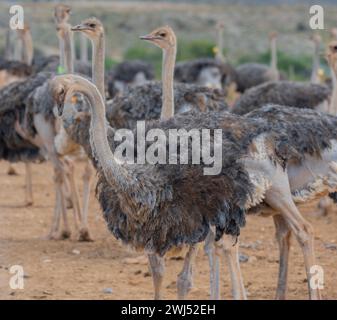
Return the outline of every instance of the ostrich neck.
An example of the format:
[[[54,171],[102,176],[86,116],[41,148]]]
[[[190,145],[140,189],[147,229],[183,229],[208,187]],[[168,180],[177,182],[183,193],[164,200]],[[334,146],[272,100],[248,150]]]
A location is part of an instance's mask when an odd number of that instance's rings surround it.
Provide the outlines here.
[[[331,99],[330,106],[330,113],[334,115],[337,115],[337,69],[336,72],[332,66],[330,66],[332,79],[332,83],[333,87]]]
[[[162,101],[161,120],[166,120],[174,116],[175,109],[174,102],[174,94],[173,90],[174,76],[174,71],[176,55],[176,46],[163,50],[163,55],[162,78],[162,87],[163,85]]]
[[[87,63],[88,61],[88,40],[85,35],[81,33],[80,44],[80,61]]]
[[[73,37],[70,28],[70,24],[69,27],[67,27],[64,33],[64,59],[65,69],[67,73],[72,73],[74,72],[73,57]]]
[[[115,159],[108,142],[107,135],[107,128],[105,116],[105,104],[102,97],[97,88],[92,85],[88,80],[80,80],[78,87],[74,86],[72,91],[75,91],[81,93],[87,97],[91,111],[91,117],[90,134],[93,145],[94,154],[97,159],[99,164],[103,171],[105,177],[110,184],[122,190],[128,189],[128,184],[134,180],[125,168],[120,165]]]
[[[311,82],[316,84],[319,83],[318,72],[318,71],[320,67],[319,50],[319,45],[317,42],[315,45],[315,49],[313,59],[313,65],[312,69]]]
[[[105,33],[101,34],[98,40],[92,40],[93,50],[92,68],[93,82],[94,82],[103,98],[104,100],[105,96],[104,70],[105,54],[105,38],[104,34]]]
[[[61,36],[59,35],[58,34],[59,44],[59,49],[60,63],[59,61],[60,67],[64,69],[65,68],[65,64],[64,60],[65,62],[64,51],[64,42]]]
[[[14,60],[18,61],[22,61],[23,60],[22,53],[22,45],[23,47],[22,39],[19,39],[21,38],[17,36],[16,41],[14,48]]]
[[[278,71],[277,68],[277,56],[276,43],[276,39],[272,39],[271,42],[271,64],[270,66],[272,70],[277,72]]]
[[[27,64],[27,65],[31,65],[32,64],[33,56],[33,43],[31,33],[28,31],[26,31],[23,37],[22,42],[23,47],[22,50],[23,50],[22,52],[23,62]]]
[[[218,29],[217,36],[217,43],[218,51],[216,55],[216,57],[219,61],[224,62],[225,62],[225,58],[223,54],[223,31],[222,29]]]
[[[13,55],[12,49],[11,32],[9,28],[8,28],[6,32],[6,36],[5,51],[5,55],[4,55],[6,60],[7,60],[11,59],[12,53]]]

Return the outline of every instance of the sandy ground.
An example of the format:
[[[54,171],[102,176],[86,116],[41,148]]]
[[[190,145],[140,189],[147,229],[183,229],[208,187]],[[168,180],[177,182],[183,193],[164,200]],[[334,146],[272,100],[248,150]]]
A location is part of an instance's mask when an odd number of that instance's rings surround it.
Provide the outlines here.
[[[59,241],[49,241],[41,239],[48,232],[53,211],[54,198],[51,166],[47,164],[33,165],[34,197],[34,206],[24,207],[24,167],[20,164],[16,165],[19,176],[8,176],[6,172],[8,164],[1,161],[0,169],[0,299],[152,299],[152,283],[143,254],[132,252],[123,246],[110,235],[101,216],[98,204],[92,192],[90,203],[90,228],[95,241],[90,243],[76,242],[77,233],[74,229],[71,240]],[[278,250],[274,235],[274,226],[271,218],[249,216],[246,227],[242,231],[240,252],[249,260],[241,264],[249,299],[272,299],[275,293],[278,264]],[[318,264],[324,268],[325,284],[324,299],[337,299],[337,214],[332,214],[327,217],[316,217],[313,207],[305,210],[305,215],[315,228],[315,242]],[[307,299],[307,288],[302,255],[298,245],[293,238],[293,246],[291,251],[288,298],[293,299]],[[196,262],[194,287],[189,296],[192,299],[209,299],[209,282],[208,263],[203,250],[200,250]],[[167,263],[164,285],[164,298],[176,299],[176,276],[182,267],[182,261],[169,259]],[[14,290],[9,287],[10,274],[9,270],[12,265],[22,265],[25,273],[23,290]],[[222,260],[221,271],[221,286],[222,298],[231,299],[228,270]],[[77,176],[79,183],[83,166],[78,165]],[[72,217],[71,210],[68,217]]]

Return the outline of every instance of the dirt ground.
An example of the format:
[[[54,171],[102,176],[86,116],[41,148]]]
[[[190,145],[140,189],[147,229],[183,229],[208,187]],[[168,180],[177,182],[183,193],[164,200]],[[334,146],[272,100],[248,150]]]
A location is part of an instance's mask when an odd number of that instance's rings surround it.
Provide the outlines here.
[[[52,170],[50,164],[37,164],[33,166],[34,206],[24,207],[24,168],[22,164],[15,165],[20,175],[10,177],[6,174],[8,163],[0,162],[0,299],[153,299],[152,283],[145,257],[140,253],[135,253],[122,246],[107,230],[93,192],[91,196],[89,218],[91,231],[95,241],[90,243],[76,242],[77,235],[74,229],[71,240],[57,241],[48,241],[41,238],[48,233],[53,211],[54,195],[53,189]],[[241,265],[249,299],[274,299],[278,266],[278,248],[274,236],[274,226],[271,218],[251,216],[247,220],[247,225],[242,231],[240,252],[244,261]],[[332,214],[327,217],[316,217],[314,207],[305,209],[305,216],[315,227],[315,245],[318,264],[323,267],[325,287],[323,293],[325,299],[337,299],[337,214]],[[307,287],[302,254],[294,238],[290,261],[289,288],[288,299],[307,299]],[[209,299],[209,274],[208,262],[202,249],[200,250],[196,262],[194,280],[194,287],[189,295],[190,299]],[[176,299],[176,276],[182,267],[182,260],[170,260],[166,261],[166,273],[164,283],[164,298],[169,299]],[[11,275],[9,269],[13,265],[22,265],[25,273],[23,290],[12,290],[9,285]],[[222,298],[231,299],[228,271],[223,260],[221,266],[221,290]],[[80,185],[83,166],[78,164],[77,179]],[[69,210],[69,219],[73,215]]]

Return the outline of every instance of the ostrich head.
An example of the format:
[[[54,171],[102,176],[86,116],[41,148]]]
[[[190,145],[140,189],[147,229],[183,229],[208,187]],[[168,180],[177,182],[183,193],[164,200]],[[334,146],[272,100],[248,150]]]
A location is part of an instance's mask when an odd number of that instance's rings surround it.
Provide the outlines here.
[[[271,41],[277,38],[278,34],[277,32],[273,31],[269,33],[269,40]]]
[[[66,32],[69,32],[71,27],[69,23],[65,21],[61,21],[63,22],[57,23],[56,28],[57,33],[60,38],[62,39],[66,38],[65,37]]]
[[[64,103],[65,103],[67,94],[69,93],[71,87],[75,82],[75,81],[72,76],[73,75],[59,75],[61,76],[56,76],[52,79],[50,81],[50,86],[51,94],[57,106],[58,111],[59,115],[62,115]]]
[[[55,6],[54,11],[54,19],[56,24],[57,24],[68,21],[71,13],[71,7],[67,5],[61,4],[59,4]]]
[[[330,42],[328,46],[328,50],[326,56],[328,63],[336,75],[337,73],[337,40]]]
[[[177,42],[175,34],[172,28],[168,26],[164,26],[156,29],[150,33],[144,36],[141,36],[140,39],[144,40],[149,41],[157,46],[163,50],[168,50],[171,48],[176,48]]]
[[[216,24],[216,30],[223,30],[225,27],[224,23],[222,21],[218,21]]]
[[[24,25],[23,29],[17,29],[17,33],[18,35],[21,39],[25,37],[29,32],[30,34],[30,28],[29,24],[25,22]]]
[[[75,26],[70,29],[73,31],[79,31],[84,33],[90,40],[94,41],[100,38],[104,33],[104,28],[102,24],[98,19],[94,18],[88,18],[80,23],[80,24]]]
[[[317,33],[315,33],[310,36],[310,40],[316,45],[319,45],[320,44],[322,39],[321,40],[321,36]]]

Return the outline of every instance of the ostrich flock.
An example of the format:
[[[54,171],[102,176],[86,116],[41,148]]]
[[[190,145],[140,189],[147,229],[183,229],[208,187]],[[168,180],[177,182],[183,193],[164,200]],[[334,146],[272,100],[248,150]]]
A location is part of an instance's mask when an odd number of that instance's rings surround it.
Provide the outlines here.
[[[22,30],[8,31],[4,58],[0,59],[0,160],[9,161],[8,174],[15,174],[15,162],[24,162],[26,170],[26,205],[33,205],[31,162],[51,161],[54,170],[55,204],[49,233],[46,238],[58,240],[69,238],[71,234],[68,218],[68,210],[72,212],[79,241],[93,241],[88,222],[88,209],[93,173],[97,174],[96,195],[108,228],[115,238],[127,246],[147,254],[153,282],[155,299],[163,298],[162,284],[165,270],[165,256],[169,254],[184,253],[183,267],[177,279],[177,297],[184,300],[192,286],[194,265],[197,261],[198,248],[203,244],[209,263],[210,299],[220,299],[220,255],[224,255],[228,263],[234,299],[247,299],[240,268],[238,250],[240,231],[245,225],[247,215],[271,216],[274,222],[279,249],[279,270],[276,292],[276,299],[286,299],[290,243],[291,234],[295,237],[302,251],[310,299],[322,299],[322,293],[318,286],[312,286],[313,267],[317,265],[314,248],[314,228],[298,210],[301,205],[320,200],[317,210],[326,215],[337,198],[337,34],[333,32],[325,53],[333,81],[324,83],[320,76],[320,49],[323,41],[316,33],[312,38],[314,46],[312,76],[307,82],[288,81],[278,69],[276,44],[277,33],[269,34],[271,57],[270,65],[248,63],[233,67],[223,54],[223,25],[219,22],[216,27],[217,44],[215,57],[176,63],[177,39],[171,26],[161,26],[139,39],[161,48],[163,57],[161,81],[154,81],[154,67],[145,61],[124,61],[105,74],[105,45],[106,37],[103,24],[96,18],[89,18],[76,25],[69,24],[71,9],[68,5],[59,4],[54,7],[54,18],[59,44],[59,56],[33,57],[33,40],[27,22]],[[138,162],[131,164],[116,157],[115,152],[119,146],[118,129],[128,129],[135,134],[138,121],[145,122],[145,134],[156,128],[168,134],[172,130],[221,130],[220,144],[222,157],[220,169],[217,175],[204,175],[204,168],[207,164],[199,151],[197,164],[191,162],[183,163],[181,153],[184,147],[192,154],[191,146],[178,141],[177,164]],[[86,162],[83,177],[83,195],[80,195],[74,176],[74,169],[78,161]],[[74,34],[81,34],[80,59],[75,59],[73,39]],[[88,44],[92,45],[92,58],[89,64]],[[216,135],[210,134],[211,141],[215,145]],[[163,148],[169,150],[167,141]],[[135,142],[137,150],[141,142]]]

